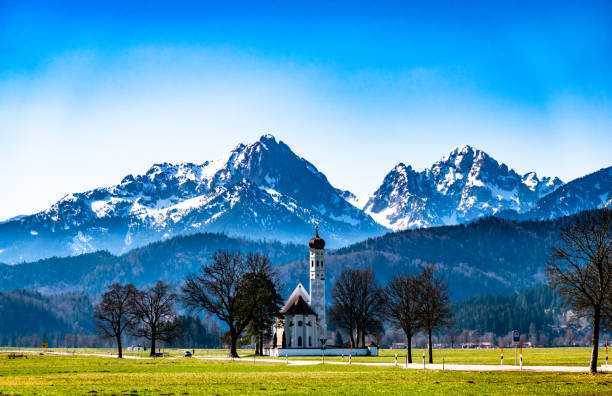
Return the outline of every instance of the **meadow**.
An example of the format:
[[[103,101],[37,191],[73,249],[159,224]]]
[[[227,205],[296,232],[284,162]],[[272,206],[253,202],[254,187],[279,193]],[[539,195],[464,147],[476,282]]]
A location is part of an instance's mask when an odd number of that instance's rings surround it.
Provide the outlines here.
[[[585,367],[589,365],[591,349],[584,347],[568,347],[564,348],[523,348],[523,364],[530,366],[581,366]],[[500,365],[500,348],[491,349],[433,349],[434,363],[457,364],[475,364]],[[405,362],[406,351],[402,349],[384,349],[379,351],[379,357],[359,356],[352,357],[352,362],[370,362],[391,363],[395,361],[395,354],[398,354],[398,365]],[[111,348],[50,348],[46,351],[74,354],[95,354],[116,355],[118,350]],[[219,349],[188,349],[194,351],[196,356],[203,356],[224,358],[228,357],[229,350]],[[515,365],[515,348],[504,348],[504,365]],[[413,348],[412,353],[413,363],[421,363],[424,353],[426,361],[428,356],[426,349]],[[123,350],[124,356],[148,357],[150,351],[133,351]],[[166,357],[181,357],[184,349],[163,349]],[[240,358],[253,360],[255,352],[251,349],[239,349]],[[326,356],[325,361],[347,362],[350,349],[346,348],[344,360],[339,356]],[[320,361],[322,356],[307,356],[303,357],[289,357],[289,360],[307,360]],[[605,364],[605,348],[599,348],[598,365]],[[256,356],[256,360],[268,359],[285,361],[285,357],[273,358]],[[24,350],[42,352],[46,350],[39,348],[20,348]],[[0,352],[12,350],[19,350],[19,348],[13,348],[1,347]],[[608,352],[612,354],[612,347]],[[519,354],[517,350],[517,363]]]
[[[355,394],[465,394],[536,394],[612,394],[612,375],[606,374],[522,372],[471,372],[432,370],[406,370],[399,367],[387,367],[321,364],[298,366],[255,360],[246,352],[243,358],[232,361],[195,359],[172,357],[153,359],[121,359],[97,356],[85,356],[78,353],[111,352],[98,350],[75,350],[75,355],[29,354],[27,358],[9,359],[6,352],[0,354],[0,395],[96,395],[136,395],[159,394],[168,395],[225,394]],[[557,363],[568,357],[584,364],[588,361],[588,348],[531,350],[543,362]],[[490,352],[483,350],[447,351],[450,359],[463,359],[460,363],[486,363]],[[378,358],[361,358],[376,361],[394,359],[385,350],[386,357]],[[546,350],[552,357],[544,359]],[[178,350],[168,356],[178,356]],[[196,353],[212,352],[196,350]]]

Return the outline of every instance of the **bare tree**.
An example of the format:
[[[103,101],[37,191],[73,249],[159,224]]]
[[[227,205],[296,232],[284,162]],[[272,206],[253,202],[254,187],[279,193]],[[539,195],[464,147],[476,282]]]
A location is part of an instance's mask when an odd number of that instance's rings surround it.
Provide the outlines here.
[[[436,274],[434,265],[426,265],[418,277],[418,292],[419,320],[421,328],[427,335],[428,343],[429,363],[433,364],[432,333],[437,330],[447,328],[451,322],[452,314],[447,287],[442,277]]]
[[[261,270],[261,267],[254,266],[239,253],[232,253],[225,251],[218,251],[213,254],[211,263],[202,267],[199,275],[189,274],[182,287],[182,300],[186,307],[191,311],[199,312],[204,310],[214,315],[220,320],[226,323],[229,329],[230,352],[232,356],[238,357],[236,346],[238,339],[252,320],[258,301],[252,294],[252,283],[248,279],[253,271]]]
[[[134,319],[131,313],[132,301],[136,294],[136,288],[131,284],[126,285],[112,284],[102,296],[101,302],[95,306],[94,313],[94,317],[96,325],[104,338],[115,338],[117,343],[118,357],[122,359],[122,336],[125,331],[134,328]]]
[[[547,267],[547,273],[550,285],[558,290],[559,294],[565,298],[566,305],[570,306],[578,316],[590,319],[592,326],[590,371],[594,374],[597,370],[598,348],[600,327],[602,316],[610,316],[610,297],[612,286],[612,210],[608,209],[584,212],[578,216],[574,222],[561,230],[558,243],[553,249],[550,262]]]
[[[370,267],[362,270],[356,269],[345,269],[341,273],[331,292],[332,304],[330,311],[330,319],[340,327],[346,329],[349,333],[352,346],[365,346],[365,336],[369,333],[382,331],[382,318],[384,311],[384,301],[382,289],[378,285],[374,273]],[[352,336],[355,330],[356,337]]]
[[[396,327],[402,329],[406,337],[408,361],[412,363],[411,345],[413,336],[417,331],[419,327],[419,304],[417,280],[415,276],[407,274],[399,274],[390,280],[385,289],[385,305],[386,315]]]
[[[348,333],[351,347],[356,347],[355,339],[356,321],[356,306],[355,302],[358,298],[359,290],[358,274],[355,270],[345,269],[340,274],[331,291],[330,320],[341,328],[346,329]]]
[[[175,304],[177,300],[177,295],[170,288],[167,284],[158,280],[154,286],[142,291],[137,291],[136,296],[133,300],[133,312],[135,317],[140,321],[140,325],[132,334],[143,337],[151,341],[151,346],[150,355],[154,357],[156,346],[156,340],[167,341],[176,336],[180,326],[180,322],[176,320]]]

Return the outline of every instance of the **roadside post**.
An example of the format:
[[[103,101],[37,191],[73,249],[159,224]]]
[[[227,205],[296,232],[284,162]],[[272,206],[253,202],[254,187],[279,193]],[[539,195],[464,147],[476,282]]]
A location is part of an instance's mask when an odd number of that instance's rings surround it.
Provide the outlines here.
[[[397,352],[395,355],[395,366],[397,366]]]
[[[501,366],[503,366],[503,340],[500,341],[501,355]]]
[[[608,365],[608,340],[606,340],[606,349],[605,360],[605,364]]]
[[[405,364],[405,368],[408,368],[408,343],[406,346],[406,355]]]
[[[321,343],[322,355],[322,362],[324,365],[325,349],[326,340],[328,340],[324,337],[321,337],[323,338],[320,338]]]
[[[423,351],[422,355],[423,367],[425,370],[425,353]]]
[[[515,359],[514,364],[516,367],[517,363],[517,347],[521,339],[520,334],[521,333],[517,330],[514,330],[512,333],[513,337],[513,341],[515,352]]]
[[[521,336],[520,343],[520,369],[522,370],[523,363],[522,350],[522,338]]]

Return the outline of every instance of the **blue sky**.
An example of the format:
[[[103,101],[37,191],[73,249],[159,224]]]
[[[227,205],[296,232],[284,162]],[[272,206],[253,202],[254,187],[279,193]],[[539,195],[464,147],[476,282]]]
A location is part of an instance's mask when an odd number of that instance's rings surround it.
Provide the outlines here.
[[[65,194],[116,183],[127,173],[143,172],[154,162],[201,162],[219,156],[241,142],[251,142],[269,131],[316,165],[337,186],[365,195],[377,188],[385,174],[400,160],[422,170],[457,145],[466,143],[482,149],[518,171],[558,176],[566,181],[612,164],[612,2],[422,2],[331,3],[147,2],[29,2],[0,0],[0,161],[1,172],[0,219],[44,209]]]

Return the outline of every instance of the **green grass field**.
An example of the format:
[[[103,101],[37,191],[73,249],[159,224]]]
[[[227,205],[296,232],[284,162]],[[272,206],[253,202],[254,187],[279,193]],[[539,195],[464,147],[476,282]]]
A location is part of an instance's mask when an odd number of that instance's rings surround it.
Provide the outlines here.
[[[405,370],[401,368],[351,365],[320,365],[294,366],[275,363],[255,362],[248,357],[234,361],[218,361],[176,358],[148,359],[119,359],[106,357],[41,355],[33,354],[23,358],[9,360],[6,353],[0,353],[0,395],[89,395],[100,394],[130,395],[163,394],[167,395],[224,394],[360,394],[495,394],[535,395],[540,394],[612,394],[612,374],[590,374],[511,372],[470,372],[419,370]],[[535,349],[530,351],[542,361],[557,364],[566,356],[581,363],[588,361],[588,348],[569,349]],[[463,363],[485,363],[489,358],[490,351],[456,351],[445,351]],[[100,352],[100,350],[85,350],[82,352]]]
[[[531,366],[589,366],[591,348],[524,348],[523,353],[523,364]],[[433,349],[434,363],[442,363],[442,359],[449,364],[481,364],[498,365],[500,361],[500,349]],[[398,353],[398,364],[405,363],[405,350],[398,350],[386,349],[381,351],[379,357],[353,357],[352,362],[384,362],[389,363],[394,362],[394,355]],[[111,348],[98,349],[90,348],[49,348],[48,351],[64,352],[74,354],[102,354],[115,355],[117,351]],[[195,349],[196,356],[228,357],[228,350],[216,349]],[[515,349],[506,348],[504,352],[504,365],[514,365]],[[427,351],[423,349],[413,349],[413,362],[421,364],[423,352],[427,360]],[[180,357],[185,349],[165,349],[164,351],[167,357]],[[149,357],[149,351],[130,351],[124,350],[124,356],[130,356]],[[253,359],[253,350],[241,349],[239,353],[242,359]],[[312,356],[310,357],[289,357],[289,360],[321,360],[321,356]],[[605,363],[605,348],[600,348],[598,362],[600,366]],[[327,356],[325,361],[342,361],[340,356]],[[280,358],[257,357],[256,359],[266,359],[285,360],[284,356]],[[42,348],[22,348],[26,350],[42,351]],[[0,348],[0,352],[10,350],[18,350],[15,348]],[[348,361],[349,348],[347,349],[344,361]],[[608,351],[612,354],[612,350]]]

